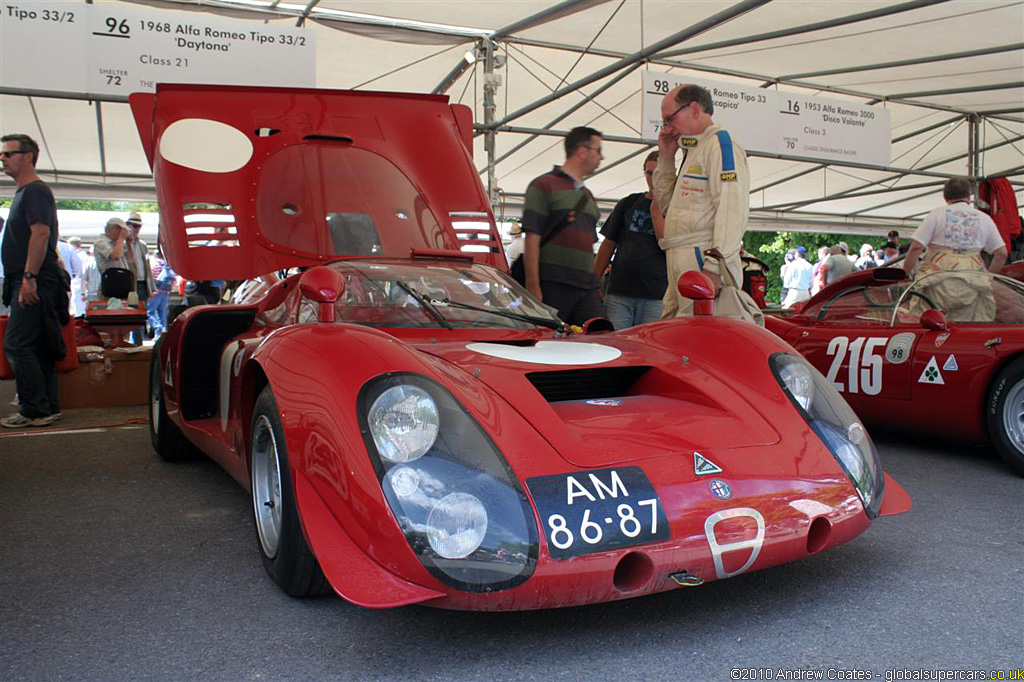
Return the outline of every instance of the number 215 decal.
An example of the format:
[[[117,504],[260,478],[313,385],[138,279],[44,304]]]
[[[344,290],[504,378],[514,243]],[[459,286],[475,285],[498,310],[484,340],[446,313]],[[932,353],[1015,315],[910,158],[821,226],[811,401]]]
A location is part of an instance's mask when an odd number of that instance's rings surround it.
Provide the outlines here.
[[[869,395],[878,395],[882,388],[883,355],[877,351],[885,347],[888,339],[883,337],[868,338],[860,336],[851,342],[847,337],[839,336],[831,339],[827,347],[827,355],[833,358],[827,374],[827,379],[833,383],[838,391],[849,393],[863,393]],[[837,379],[842,366],[848,355],[848,371],[845,384]]]

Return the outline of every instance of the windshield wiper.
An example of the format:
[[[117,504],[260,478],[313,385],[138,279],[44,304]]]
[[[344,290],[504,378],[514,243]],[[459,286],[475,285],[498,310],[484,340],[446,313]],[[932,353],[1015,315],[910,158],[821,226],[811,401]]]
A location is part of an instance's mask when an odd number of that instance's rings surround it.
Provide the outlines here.
[[[432,301],[419,292],[402,281],[396,279],[395,283],[411,296],[443,327],[449,330],[454,328],[452,324],[435,308]]]
[[[483,312],[510,319],[526,322],[558,331],[563,330],[564,324],[560,321],[518,313],[514,313],[481,306],[477,306],[454,301],[446,298],[440,299],[429,298],[425,300],[431,304]]]

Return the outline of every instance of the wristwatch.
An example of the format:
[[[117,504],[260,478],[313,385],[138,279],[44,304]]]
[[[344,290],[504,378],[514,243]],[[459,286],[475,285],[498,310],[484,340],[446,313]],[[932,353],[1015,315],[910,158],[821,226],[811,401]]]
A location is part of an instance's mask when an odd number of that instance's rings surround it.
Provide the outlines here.
[[[36,279],[36,274],[26,271],[23,275],[24,279],[30,279],[28,280]]]

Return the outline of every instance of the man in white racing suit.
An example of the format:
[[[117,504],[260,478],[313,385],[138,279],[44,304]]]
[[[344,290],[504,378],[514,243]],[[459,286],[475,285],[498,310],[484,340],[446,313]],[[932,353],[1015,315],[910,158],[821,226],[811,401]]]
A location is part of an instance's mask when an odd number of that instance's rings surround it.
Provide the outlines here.
[[[676,87],[665,96],[662,102],[663,125],[658,140],[659,152],[658,165],[654,175],[654,189],[658,202],[665,212],[665,232],[659,244],[666,253],[669,283],[663,303],[662,319],[692,314],[692,302],[678,294],[677,281],[685,271],[702,270],[711,280],[718,294],[714,306],[714,315],[752,320],[759,316],[757,306],[749,296],[733,285],[742,281],[741,247],[749,211],[749,176],[745,150],[732,140],[728,132],[712,122],[713,103],[710,93],[700,86],[689,84]],[[723,256],[721,261],[704,257],[704,251],[715,248]],[[677,173],[675,162],[680,147],[683,151],[683,158]],[[727,268],[731,278],[721,268]]]

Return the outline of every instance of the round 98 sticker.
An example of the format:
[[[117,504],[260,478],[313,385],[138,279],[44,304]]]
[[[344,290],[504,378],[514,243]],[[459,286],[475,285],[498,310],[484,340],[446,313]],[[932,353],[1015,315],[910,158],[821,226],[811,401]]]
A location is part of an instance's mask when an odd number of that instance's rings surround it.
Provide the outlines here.
[[[901,364],[908,359],[916,336],[912,333],[906,332],[893,336],[889,341],[886,347],[885,357],[887,361],[893,364]]]

